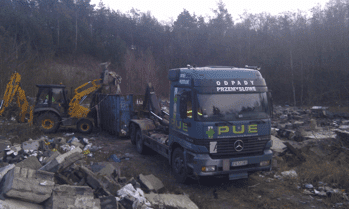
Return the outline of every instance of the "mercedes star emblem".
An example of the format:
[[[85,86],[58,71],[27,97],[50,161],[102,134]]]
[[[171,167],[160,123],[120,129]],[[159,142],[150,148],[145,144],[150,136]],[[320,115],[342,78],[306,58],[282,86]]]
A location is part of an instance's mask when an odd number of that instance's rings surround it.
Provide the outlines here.
[[[244,144],[242,140],[237,140],[236,142],[235,140],[234,147],[237,152],[239,152],[243,150],[243,148]]]

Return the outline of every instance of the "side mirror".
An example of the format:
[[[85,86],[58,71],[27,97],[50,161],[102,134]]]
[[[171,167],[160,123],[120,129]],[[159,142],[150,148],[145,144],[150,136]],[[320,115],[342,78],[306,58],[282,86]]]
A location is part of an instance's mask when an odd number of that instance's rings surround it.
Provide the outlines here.
[[[180,97],[180,105],[179,103],[180,111],[179,109],[180,113],[180,118],[183,119],[187,118],[187,95],[183,94]]]
[[[269,109],[271,118],[273,118],[273,101],[271,92],[269,92],[271,91],[267,92],[268,100]]]

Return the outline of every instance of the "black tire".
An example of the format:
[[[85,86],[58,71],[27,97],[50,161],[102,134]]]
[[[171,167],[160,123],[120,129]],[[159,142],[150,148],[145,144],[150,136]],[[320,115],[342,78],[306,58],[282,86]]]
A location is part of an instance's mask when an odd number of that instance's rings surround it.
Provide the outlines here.
[[[144,141],[142,136],[141,129],[139,128],[137,128],[136,133],[135,140],[136,138],[136,148],[137,152],[141,154],[145,154],[146,152],[146,148],[144,144]]]
[[[87,134],[91,133],[93,129],[93,125],[91,121],[87,119],[84,119],[80,120],[77,124],[77,129],[80,133]]]
[[[176,180],[179,183],[185,183],[188,177],[187,168],[186,163],[185,165],[183,150],[182,148],[176,148],[173,153],[172,158],[172,169],[174,173]]]
[[[136,125],[133,123],[131,123],[130,128],[130,133],[131,143],[134,145],[136,145]]]
[[[39,126],[40,130],[44,132],[45,133],[55,133],[58,129],[60,125],[60,121],[59,117],[55,114],[51,112],[47,112],[38,116],[37,121],[37,125]]]

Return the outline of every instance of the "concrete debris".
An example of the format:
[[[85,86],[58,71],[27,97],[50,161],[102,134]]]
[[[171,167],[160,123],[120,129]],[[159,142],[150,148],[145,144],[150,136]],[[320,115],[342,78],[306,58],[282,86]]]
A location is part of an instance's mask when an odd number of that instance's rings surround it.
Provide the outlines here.
[[[79,147],[61,155],[59,155],[55,158],[39,169],[42,170],[46,171],[55,172],[59,170],[59,169],[63,169],[69,166],[70,165],[83,157],[80,153],[83,151]]]
[[[271,138],[271,139],[273,142],[273,144],[271,148],[272,150],[278,153],[284,152],[287,148],[286,145],[284,145],[283,141],[276,137],[272,135]]]
[[[12,199],[6,198],[8,199],[2,200],[0,200],[0,208],[3,209],[44,209],[44,206],[37,204],[32,203],[23,201],[22,200]]]
[[[26,159],[16,164],[17,167],[26,168],[33,169],[31,170],[36,170],[42,167],[42,166],[37,157],[33,156],[31,156]]]
[[[93,190],[90,187],[86,186],[80,186],[60,185],[56,185],[53,189],[52,195],[51,196],[45,203],[45,208],[50,209],[59,209],[63,208],[76,209],[84,208],[85,209],[99,209],[101,208],[100,204],[100,200],[94,198]]]
[[[41,140],[30,140],[32,141],[27,141],[22,143],[22,148],[25,150],[38,150],[40,146],[40,141],[43,141]]]
[[[187,209],[198,209],[198,206],[190,200],[188,196],[184,195],[166,194],[159,194],[152,193],[148,194],[145,194],[146,199],[151,203],[151,205],[155,206],[160,208],[161,206],[164,208],[168,208]]]
[[[139,177],[139,179],[142,185],[144,185],[147,190],[150,191],[154,191],[159,192],[162,188],[163,190],[164,186],[162,182],[156,177],[153,174],[147,175],[140,174]]]
[[[36,203],[41,203],[48,199],[51,196],[52,190],[55,184],[53,178],[54,180],[54,173],[44,171],[28,169],[26,168],[15,167],[6,174],[1,182],[0,186],[0,190],[6,197],[17,198],[26,201]]]
[[[304,187],[308,189],[310,189],[314,188],[312,184],[305,184]]]
[[[6,175],[8,171],[14,168],[16,166],[14,164],[10,164],[4,167],[0,168],[0,183],[2,179],[5,175]]]
[[[122,209],[125,207],[121,205],[117,200],[115,196],[106,196],[108,197],[103,197],[99,198],[100,200],[100,204],[102,209],[113,209],[117,208]]]

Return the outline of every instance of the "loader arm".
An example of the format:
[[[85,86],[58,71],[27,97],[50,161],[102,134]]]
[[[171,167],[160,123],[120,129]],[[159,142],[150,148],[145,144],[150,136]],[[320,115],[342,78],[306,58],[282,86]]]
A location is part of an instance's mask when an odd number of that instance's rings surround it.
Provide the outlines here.
[[[25,116],[28,112],[30,116],[28,123],[32,126],[33,118],[33,107],[29,108],[29,104],[26,98],[25,93],[25,92],[20,86],[21,77],[19,73],[15,72],[11,76],[10,80],[7,85],[3,99],[1,103],[0,111],[0,115],[2,115],[7,107],[10,105],[14,97],[17,97],[17,104],[20,109],[19,118],[21,123],[25,121]],[[30,109],[29,111],[27,110]]]
[[[81,103],[87,96],[100,88],[101,86],[100,84],[96,84],[96,82],[102,80],[100,79],[96,79],[92,81],[90,81],[78,87],[74,90],[75,94],[72,100],[70,101],[69,106],[68,114],[72,117],[80,119],[79,118],[87,117],[87,115],[90,111],[90,109],[82,106]],[[92,86],[84,90],[80,91],[83,88],[89,84],[92,84]]]

